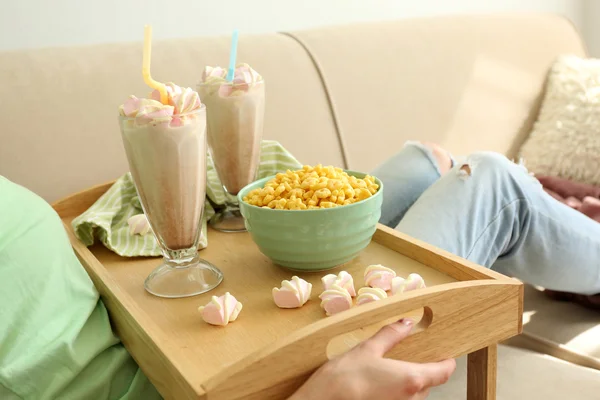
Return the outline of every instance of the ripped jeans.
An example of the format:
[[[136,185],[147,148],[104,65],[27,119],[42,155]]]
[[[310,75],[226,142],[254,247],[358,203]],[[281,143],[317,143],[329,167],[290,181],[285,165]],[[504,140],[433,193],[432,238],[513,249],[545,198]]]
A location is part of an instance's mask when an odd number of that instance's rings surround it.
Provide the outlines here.
[[[462,163],[454,163],[452,169],[441,177],[437,163],[429,148],[415,142],[408,142],[401,151],[376,168],[372,173],[384,183],[381,223],[476,263],[531,284],[554,290],[586,294],[600,293],[600,223],[561,203],[544,192],[540,183],[522,166],[515,164],[502,155],[490,152],[473,153]]]

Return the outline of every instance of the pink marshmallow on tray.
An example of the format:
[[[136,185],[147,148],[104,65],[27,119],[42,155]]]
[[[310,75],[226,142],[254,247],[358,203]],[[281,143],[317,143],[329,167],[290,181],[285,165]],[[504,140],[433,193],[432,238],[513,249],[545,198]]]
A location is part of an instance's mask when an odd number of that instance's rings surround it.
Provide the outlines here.
[[[392,286],[391,290],[393,295],[426,287],[424,279],[420,275],[415,273],[411,273],[406,279],[399,277],[395,277],[392,281]]]
[[[356,299],[356,305],[360,305],[387,298],[387,294],[384,290],[379,288],[364,287],[359,289],[357,298]]]
[[[321,300],[321,307],[325,310],[327,317],[349,309],[352,307],[352,298],[347,290],[340,286],[334,283],[331,287],[323,292],[319,297]]]
[[[133,235],[137,234],[142,236],[148,234],[151,230],[149,223],[144,213],[138,214],[131,217],[127,220],[129,227],[129,235]]]
[[[351,297],[356,297],[356,292],[354,287],[354,283],[352,275],[345,271],[340,271],[338,275],[333,274],[329,274],[323,277],[321,280],[322,281],[324,290],[328,290],[334,283],[341,287],[347,290]]]
[[[212,325],[225,326],[230,322],[232,322],[236,320],[242,308],[242,304],[232,295],[227,291],[223,296],[212,296],[211,301],[205,306],[198,307],[198,310],[204,321]]]
[[[275,304],[281,308],[298,308],[303,306],[307,302],[310,297],[312,289],[312,284],[294,275],[290,281],[286,280],[282,281],[281,288],[273,288],[272,293]]]
[[[365,284],[370,287],[377,288],[387,291],[391,289],[392,279],[396,277],[396,272],[393,270],[384,266],[378,264],[376,265],[369,265],[366,269],[364,273]]]

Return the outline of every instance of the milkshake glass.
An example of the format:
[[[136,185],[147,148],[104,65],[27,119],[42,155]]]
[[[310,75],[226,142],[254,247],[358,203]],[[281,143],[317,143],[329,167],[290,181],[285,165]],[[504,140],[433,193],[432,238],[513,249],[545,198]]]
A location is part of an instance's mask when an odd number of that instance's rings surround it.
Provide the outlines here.
[[[235,79],[231,82],[224,81],[225,69],[207,67],[202,81],[197,88],[201,101],[207,106],[207,128],[210,153],[218,176],[226,195],[226,203],[224,209],[218,211],[210,221],[212,227],[223,232],[237,232],[246,230],[243,218],[240,213],[236,197],[239,191],[248,184],[256,180],[260,161],[260,153],[264,118],[265,96],[265,84],[263,78],[244,63],[236,68]]]
[[[145,282],[145,289],[154,295],[173,298],[190,296],[206,292],[217,286],[224,279],[221,271],[209,262],[198,257],[198,248],[201,232],[206,191],[206,108],[202,105],[187,113],[173,114],[173,107],[162,106],[157,102],[144,106],[153,100],[135,99],[137,103],[128,109],[137,108],[130,115],[137,113],[133,118],[122,112],[119,120],[123,142],[132,176],[142,207],[163,254],[163,263],[149,275]],[[172,114],[164,115],[165,110]]]

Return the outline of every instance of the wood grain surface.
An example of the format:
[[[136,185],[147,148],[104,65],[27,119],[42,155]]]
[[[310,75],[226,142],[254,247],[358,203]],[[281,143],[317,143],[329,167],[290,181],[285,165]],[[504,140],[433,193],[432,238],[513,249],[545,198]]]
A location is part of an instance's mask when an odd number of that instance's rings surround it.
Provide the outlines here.
[[[467,400],[496,400],[497,362],[497,346],[495,344],[481,349],[468,355],[467,368]]]
[[[143,288],[144,279],[161,261],[157,258],[122,258],[99,244],[87,248],[74,237],[70,222],[111,186],[107,183],[55,203],[55,208],[62,218],[76,253],[97,287],[108,308],[116,332],[148,377],[166,399],[283,399],[302,383],[311,372],[328,358],[346,351],[370,336],[384,324],[407,315],[421,321],[412,335],[391,351],[388,356],[413,361],[430,361],[463,355],[489,346],[520,333],[522,308],[522,284],[389,229],[380,226],[371,244],[352,262],[328,272],[316,273],[294,273],[276,266],[260,252],[247,233],[223,233],[209,230],[208,247],[199,254],[220,268],[225,276],[223,283],[212,292],[186,299],[165,299],[150,295]],[[363,285],[363,271],[368,264],[384,264],[403,276],[416,272],[423,276],[429,287],[358,307],[332,317],[326,317],[319,306],[320,278],[327,273],[345,270],[353,275],[357,289]],[[212,295],[221,295],[228,291],[245,305],[238,319],[226,327],[211,326],[203,322],[196,309],[207,303]],[[296,274],[314,284],[310,301],[301,309],[283,310],[275,307],[270,289]]]

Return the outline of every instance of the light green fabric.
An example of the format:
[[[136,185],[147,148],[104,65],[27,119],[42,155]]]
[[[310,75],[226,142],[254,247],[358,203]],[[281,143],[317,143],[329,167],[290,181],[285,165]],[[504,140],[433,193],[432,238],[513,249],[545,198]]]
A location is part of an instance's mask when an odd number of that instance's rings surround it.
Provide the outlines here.
[[[130,235],[127,220],[132,216],[143,212],[131,176],[128,172],[118,180],[98,201],[82,214],[72,221],[72,225],[78,238],[89,247],[97,238],[108,248],[122,256],[157,256],[161,254],[158,244],[153,235]],[[301,169],[301,164],[278,142],[264,140],[261,147],[261,157],[258,178],[266,177],[288,169]],[[207,200],[205,204],[204,220],[200,245],[201,249],[208,245],[206,232],[207,230],[206,221],[215,213],[211,203],[221,205],[225,203],[226,195],[218,178],[212,160],[209,155],[207,163]]]
[[[35,400],[73,399],[98,400],[108,399],[151,400],[161,398],[112,331],[107,312],[92,282],[75,255],[59,217],[43,199],[0,176],[0,400],[20,399]]]

